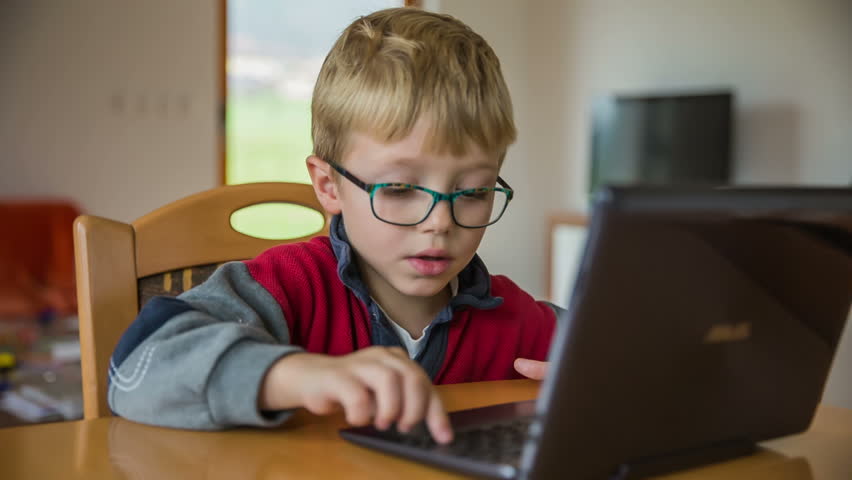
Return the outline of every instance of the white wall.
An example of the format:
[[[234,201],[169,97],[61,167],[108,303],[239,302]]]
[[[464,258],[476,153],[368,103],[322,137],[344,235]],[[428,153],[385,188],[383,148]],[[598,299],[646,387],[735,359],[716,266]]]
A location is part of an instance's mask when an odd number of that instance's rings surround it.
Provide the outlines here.
[[[488,232],[480,251],[492,271],[506,274],[535,295],[544,296],[544,213],[555,209],[585,209],[589,128],[589,106],[598,95],[654,90],[730,86],[736,90],[735,181],[742,183],[769,183],[851,185],[852,173],[852,3],[848,0],[570,0],[539,0],[532,2],[505,0],[439,0],[439,10],[460,17],[486,38],[500,57],[516,108],[520,139],[507,158],[505,177],[518,191],[518,201],[511,206],[513,212]],[[826,402],[852,407],[852,324],[846,330],[825,395]]]
[[[178,197],[215,186],[218,176],[217,129],[218,29],[217,3],[206,0],[75,0],[71,2],[50,0],[5,0],[0,3],[0,155],[0,196],[45,195],[71,197],[88,212],[126,222]]]

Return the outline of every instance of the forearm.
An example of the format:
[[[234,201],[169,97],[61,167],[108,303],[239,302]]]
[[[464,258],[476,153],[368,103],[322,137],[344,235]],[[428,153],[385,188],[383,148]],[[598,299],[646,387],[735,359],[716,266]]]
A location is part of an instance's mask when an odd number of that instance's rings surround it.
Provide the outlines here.
[[[286,410],[303,406],[299,390],[299,372],[305,371],[303,367],[306,361],[310,361],[319,355],[301,352],[291,354],[279,359],[267,370],[262,382],[258,396],[258,409],[264,411]]]
[[[152,336],[135,350],[125,361],[111,369],[109,396],[110,406],[115,413],[139,422],[174,427],[200,429],[217,429],[240,425],[276,425],[284,418],[262,416],[256,407],[256,398],[265,372],[279,359],[298,350],[298,347],[273,343],[241,325],[212,323],[199,326],[205,320],[199,312],[191,312],[170,320],[169,328]],[[175,328],[187,329],[181,333],[174,333]]]
[[[261,414],[257,407],[259,393],[265,375],[278,360],[301,349],[290,344],[285,320],[274,300],[241,269],[232,266],[217,272],[204,284],[175,299],[159,298],[149,302],[119,342],[110,371],[109,404],[115,413],[140,422],[181,428],[216,429],[239,425],[270,426],[280,424],[287,412]]]

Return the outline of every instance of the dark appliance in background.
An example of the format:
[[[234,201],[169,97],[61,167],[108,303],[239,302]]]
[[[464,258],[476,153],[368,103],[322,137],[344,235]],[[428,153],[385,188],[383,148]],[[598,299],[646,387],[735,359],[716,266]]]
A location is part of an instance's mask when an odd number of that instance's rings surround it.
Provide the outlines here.
[[[669,93],[664,92],[638,95],[615,95],[599,100],[593,108],[589,188],[589,194],[593,194],[599,187],[606,184],[625,185],[670,185],[674,186],[695,185],[709,186],[729,184],[731,179],[734,94],[731,90],[722,90]]]

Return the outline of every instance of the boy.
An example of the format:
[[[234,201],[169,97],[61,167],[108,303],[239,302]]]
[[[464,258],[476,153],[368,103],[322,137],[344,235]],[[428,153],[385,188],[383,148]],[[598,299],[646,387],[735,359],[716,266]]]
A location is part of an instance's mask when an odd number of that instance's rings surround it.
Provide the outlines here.
[[[555,323],[553,307],[535,300],[503,276],[490,276],[476,253],[486,226],[498,221],[514,193],[498,175],[506,150],[516,137],[511,104],[496,56],[482,38],[454,18],[413,9],[389,9],[356,20],[342,34],[326,58],[315,88],[312,106],[314,153],[306,161],[317,197],[332,217],[330,236],[273,248],[250,261],[225,263],[205,283],[174,298],[159,297],[149,301],[116,347],[110,370],[109,400],[112,411],[136,421],[187,428],[211,429],[237,425],[279,426],[297,406],[324,415],[342,407],[349,423],[408,431],[422,419],[438,442],[450,442],[453,433],[433,384],[518,378],[515,369],[533,378],[541,378]]]

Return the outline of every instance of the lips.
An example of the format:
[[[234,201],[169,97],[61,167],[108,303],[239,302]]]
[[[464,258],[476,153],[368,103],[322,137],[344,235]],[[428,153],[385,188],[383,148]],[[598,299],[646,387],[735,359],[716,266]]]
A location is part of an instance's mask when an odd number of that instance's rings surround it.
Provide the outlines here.
[[[410,265],[420,274],[426,276],[435,276],[440,275],[448,269],[452,261],[452,257],[446,251],[438,249],[428,249],[406,258]]]

